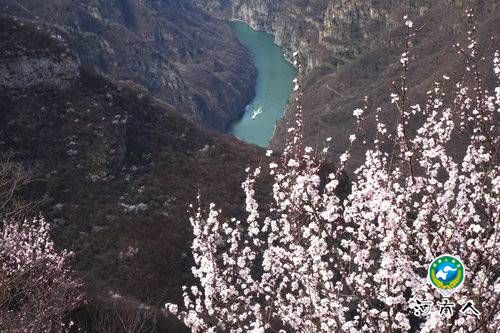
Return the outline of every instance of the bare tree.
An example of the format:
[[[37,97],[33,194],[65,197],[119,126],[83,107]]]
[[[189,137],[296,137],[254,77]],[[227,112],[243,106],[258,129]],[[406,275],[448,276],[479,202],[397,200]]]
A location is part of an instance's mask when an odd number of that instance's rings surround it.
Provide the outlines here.
[[[38,203],[34,201],[29,201],[23,200],[20,193],[27,185],[31,183],[32,178],[31,173],[24,168],[20,163],[15,161],[12,154],[0,154],[0,221],[3,221],[7,219],[16,219],[21,220],[33,212]]]
[[[101,304],[97,307],[90,309],[90,317],[85,328],[86,331],[100,333],[111,333],[115,332],[136,333],[146,332],[150,333],[158,331],[158,318],[159,312],[154,308],[146,305],[128,301],[116,295],[112,299],[105,304]]]

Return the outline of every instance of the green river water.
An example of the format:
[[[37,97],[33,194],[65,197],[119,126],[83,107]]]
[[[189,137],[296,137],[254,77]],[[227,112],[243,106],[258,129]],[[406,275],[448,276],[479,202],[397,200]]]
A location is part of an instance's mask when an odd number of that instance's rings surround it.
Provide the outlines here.
[[[250,104],[246,106],[244,116],[230,126],[229,132],[243,140],[263,147],[267,146],[273,134],[276,123],[283,115],[293,90],[293,80],[296,74],[295,67],[286,60],[283,54],[283,50],[273,42],[273,36],[267,33],[253,30],[245,23],[233,20],[230,25],[241,43],[250,51],[257,70],[257,75],[255,97]]]

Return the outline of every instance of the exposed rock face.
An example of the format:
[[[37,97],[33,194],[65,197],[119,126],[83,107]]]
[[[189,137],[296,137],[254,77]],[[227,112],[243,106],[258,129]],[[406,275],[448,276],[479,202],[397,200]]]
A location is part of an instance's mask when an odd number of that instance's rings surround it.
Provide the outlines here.
[[[83,1],[63,0],[51,0],[41,3],[37,0],[0,0],[0,12],[32,20],[42,25],[47,25],[53,32],[67,40],[70,48],[79,55],[83,64],[95,68],[115,79],[132,81],[143,86],[153,95],[165,101],[187,117],[213,128],[224,129],[228,123],[239,117],[244,107],[252,97],[255,78],[255,70],[245,49],[241,47],[227,26],[185,2],[169,0],[123,0],[107,1],[87,0]]]
[[[34,173],[35,184],[24,192],[36,200],[44,198],[40,209],[56,227],[55,234],[58,245],[74,250],[76,269],[84,279],[86,288],[93,301],[118,295],[124,300],[155,305],[168,301],[181,302],[181,286],[191,278],[190,240],[192,233],[186,212],[189,203],[194,201],[198,190],[229,213],[237,215],[242,203],[240,186],[246,166],[256,164],[263,154],[257,147],[247,145],[232,137],[214,133],[188,121],[167,104],[146,94],[128,82],[118,83],[82,66],[73,72],[78,59],[57,39],[29,24],[0,15],[0,55],[10,54],[8,59],[1,58],[4,68],[19,68],[11,64],[31,64],[37,71],[25,70],[2,76],[3,85],[0,89],[0,154],[8,152]],[[183,328],[171,322],[161,331],[184,332]],[[53,63],[55,66],[41,66],[40,63]],[[28,74],[29,80],[19,77]]]
[[[268,31],[275,36],[275,41],[278,45],[283,46],[289,57],[294,51],[299,51],[305,60],[305,64],[308,70],[321,65],[336,66],[346,63],[364,51],[373,41],[374,36],[394,25],[400,17],[395,18],[393,14],[404,5],[399,1],[339,0],[341,1],[319,0],[310,1],[294,0],[244,0],[222,1],[214,0],[208,1],[194,0],[201,7],[208,11],[227,18],[243,20],[255,29]],[[411,1],[411,7],[423,12],[429,7],[430,0]]]

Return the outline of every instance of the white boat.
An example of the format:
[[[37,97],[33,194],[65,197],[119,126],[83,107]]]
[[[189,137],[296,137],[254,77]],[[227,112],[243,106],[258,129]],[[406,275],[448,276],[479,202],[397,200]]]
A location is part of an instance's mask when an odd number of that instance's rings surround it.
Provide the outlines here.
[[[253,112],[251,116],[251,119],[255,119],[258,115],[262,113],[262,107],[260,107],[255,110]]]

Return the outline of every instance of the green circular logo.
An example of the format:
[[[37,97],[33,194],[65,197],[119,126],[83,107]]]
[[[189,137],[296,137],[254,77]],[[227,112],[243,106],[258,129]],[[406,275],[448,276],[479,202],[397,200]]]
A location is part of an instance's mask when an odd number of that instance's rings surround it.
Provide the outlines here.
[[[434,259],[430,265],[428,271],[428,277],[432,285],[437,288],[444,297],[450,297],[463,283],[465,275],[465,268],[461,260],[457,257],[451,255],[445,254]]]

